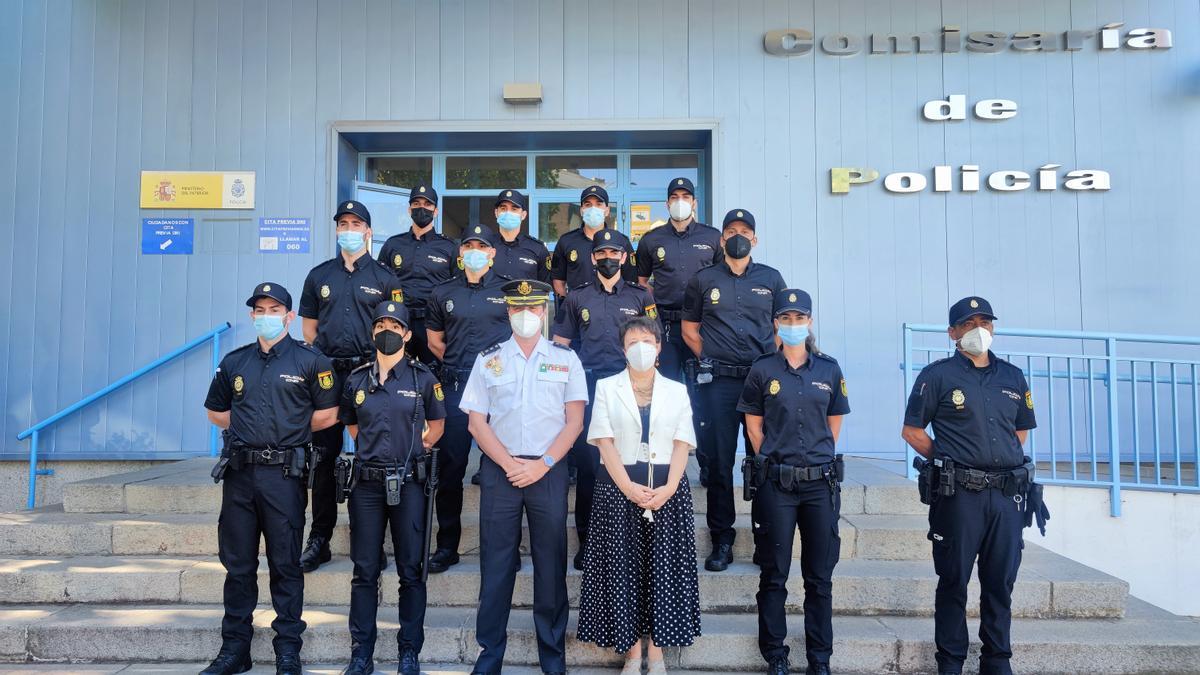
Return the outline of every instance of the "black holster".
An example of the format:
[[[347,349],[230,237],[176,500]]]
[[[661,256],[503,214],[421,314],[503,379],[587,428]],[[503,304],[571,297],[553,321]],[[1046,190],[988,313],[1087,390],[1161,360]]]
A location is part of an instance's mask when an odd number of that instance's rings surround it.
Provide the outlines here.
[[[931,485],[932,481],[933,465],[919,454],[913,458],[912,466],[918,473],[917,483],[921,503],[927,505],[932,503]]]
[[[284,467],[284,474],[286,478],[301,479],[305,477],[308,466],[308,455],[312,454],[307,446],[298,446],[289,450]]]
[[[236,444],[233,440],[227,428],[221,432],[223,445],[219,460],[214,466],[210,473],[214,483],[220,483],[229,469],[237,470],[241,468],[241,454],[235,446]]]
[[[354,470],[354,460],[348,456],[339,456],[335,461],[334,469],[335,489],[335,499],[337,503],[344,503],[350,494],[356,481],[356,473]]]
[[[933,479],[936,480],[937,489],[936,494],[937,497],[949,497],[954,496],[956,489],[956,474],[955,463],[951,460],[947,458],[935,458],[931,461],[934,468]]]
[[[758,488],[764,484],[767,478],[767,458],[761,454],[748,455],[744,458],[741,466],[743,478],[743,500],[752,501],[756,496]]]

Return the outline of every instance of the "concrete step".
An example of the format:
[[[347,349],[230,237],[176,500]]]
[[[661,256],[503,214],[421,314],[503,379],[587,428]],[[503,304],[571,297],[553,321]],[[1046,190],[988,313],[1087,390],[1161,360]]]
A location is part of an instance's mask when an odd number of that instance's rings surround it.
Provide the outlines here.
[[[65,511],[79,513],[218,513],[220,508],[221,488],[212,482],[209,474],[213,461],[206,457],[193,459],[133,472],[75,482],[64,486],[63,501]],[[915,484],[894,471],[886,462],[850,458],[847,467],[847,479],[843,486],[842,512],[846,514],[922,514],[926,511],[917,498]],[[706,513],[708,491],[698,483],[698,469],[693,458],[689,471],[696,513]],[[478,513],[480,488],[469,483],[472,468],[464,485],[464,513]],[[739,486],[734,504],[740,514],[750,513],[750,504],[742,500]],[[568,503],[573,509],[575,492],[573,487]]]
[[[134,663],[148,661],[205,661],[217,652],[220,643],[219,626],[222,611],[219,606],[108,606],[98,605],[16,606],[0,606],[0,656],[9,661]],[[1103,619],[1014,619],[1013,624],[1014,670],[1031,673],[1068,672],[1111,673],[1152,672],[1194,672],[1200,660],[1200,624],[1138,603],[1127,618],[1118,621]],[[924,673],[935,669],[932,618],[890,617],[835,617],[833,669],[838,672],[873,673]],[[757,648],[757,618],[747,615],[705,615],[702,634],[690,648],[668,650],[669,668],[725,672],[763,669]],[[426,617],[426,641],[421,657],[430,663],[471,663],[477,654],[473,609],[431,608]],[[311,663],[340,663],[347,658],[350,648],[345,607],[309,606],[303,616],[308,625],[302,657]],[[518,609],[511,613],[506,663],[516,666],[534,666],[537,656],[531,611]],[[567,658],[570,667],[620,666],[620,655],[575,640],[574,612],[568,627]],[[386,663],[396,658],[394,609],[381,608],[376,658]],[[272,658],[269,608],[257,611],[252,655],[264,664]],[[789,643],[797,660],[803,660],[803,617],[789,616]],[[979,647],[975,644],[969,665],[973,668]],[[977,633],[977,620],[970,621],[970,634]]]
[[[215,556],[218,552],[216,514],[105,514],[65,513],[60,506],[0,515],[0,556],[147,555],[184,556]],[[926,519],[921,516],[872,515],[845,515],[840,521],[841,559],[860,558],[891,560],[926,560],[929,556]],[[735,523],[734,559],[749,560],[753,550],[750,515],[739,515]],[[471,553],[479,548],[479,522],[476,514],[464,514],[460,552]],[[348,518],[341,517],[330,544],[335,555],[349,555]],[[695,534],[698,558],[708,556],[711,546],[704,515],[696,514]],[[568,550],[572,556],[579,547],[572,517],[568,517]],[[792,556],[798,559],[801,541],[797,535]],[[524,542],[529,542],[525,531]]]
[[[215,558],[89,556],[62,558],[0,558],[0,596],[13,603],[152,603],[221,604],[225,570]],[[1119,617],[1123,615],[1129,586],[1124,582],[1037,547],[1029,547],[1013,595],[1013,614],[1022,617]],[[834,612],[844,615],[931,615],[937,578],[929,561],[882,561],[853,559],[840,562],[834,574]],[[723,574],[699,570],[701,609],[706,612],[755,612],[760,570],[749,562],[736,562]],[[480,573],[478,558],[468,557],[445,573],[429,576],[429,602],[431,606],[474,607],[478,600]],[[353,567],[352,560],[340,556],[306,577],[306,603],[315,605],[348,606]],[[532,565],[526,558],[518,575],[513,601],[515,607],[532,607]],[[788,612],[802,612],[803,586],[798,564],[794,566],[789,581]],[[381,578],[382,603],[394,606],[398,594],[397,579],[394,570]],[[568,569],[567,583],[572,607],[577,607],[582,573]],[[268,573],[265,557],[259,564],[260,604],[269,606]],[[971,585],[969,610],[974,617],[978,611],[978,585]]]

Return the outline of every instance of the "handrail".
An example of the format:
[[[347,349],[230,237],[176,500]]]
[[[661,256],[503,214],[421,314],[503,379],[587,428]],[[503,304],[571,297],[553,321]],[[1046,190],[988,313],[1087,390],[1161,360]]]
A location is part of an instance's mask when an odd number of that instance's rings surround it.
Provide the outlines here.
[[[1047,437],[1049,475],[1046,484],[1109,488],[1112,516],[1121,515],[1121,488],[1200,492],[1200,474],[1193,485],[1184,483],[1181,467],[1185,462],[1183,440],[1180,433],[1180,390],[1184,391],[1183,403],[1191,402],[1192,452],[1200,449],[1200,360],[1117,355],[1118,342],[1200,347],[1200,337],[1087,331],[996,328],[995,335],[1060,340],[1102,341],[1103,353],[1054,353],[1049,350],[1003,352],[999,354],[1023,369],[1032,389],[1038,386],[1046,392],[1047,430],[1032,430],[1027,445],[1029,455],[1039,461],[1037,437]],[[953,352],[953,346],[921,347],[913,345],[913,333],[946,334],[945,325],[904,323],[903,328],[903,361],[904,397],[911,393],[916,375],[927,363],[914,363],[916,352],[925,352],[928,362],[934,352]],[[1056,389],[1066,400],[1067,443],[1070,461],[1069,475],[1059,476],[1056,427]],[[1143,410],[1149,408],[1153,446],[1154,478],[1142,479],[1141,445]],[[1159,442],[1161,416],[1166,416],[1175,448],[1174,457],[1160,451]],[[1126,454],[1132,456],[1132,481],[1122,477],[1122,443],[1124,437]],[[1175,482],[1165,482],[1160,471],[1164,459],[1174,462]],[[1169,410],[1160,412],[1159,387],[1169,387]],[[1108,478],[1099,475],[1102,446],[1107,445]],[[1082,456],[1077,456],[1076,437],[1077,428],[1084,437]],[[1056,370],[1051,361],[1067,361],[1067,371]],[[1080,475],[1079,464],[1090,465],[1090,476]],[[1077,381],[1087,381],[1076,401]],[[1097,429],[1098,410],[1107,429]],[[1075,360],[1086,362],[1081,370],[1072,368]],[[910,463],[914,454],[911,448],[906,448]],[[1096,393],[1096,384],[1103,386],[1103,393]],[[1197,460],[1186,460],[1190,464],[1200,464]],[[909,466],[909,478],[916,472]]]
[[[174,359],[207,342],[211,341],[213,347],[212,358],[212,365],[214,372],[219,365],[220,347],[220,335],[231,327],[230,322],[224,322],[206,333],[165,355],[72,404],[17,434],[17,440],[31,439],[29,480],[27,508],[34,509],[36,492],[36,476],[41,475],[52,475],[53,469],[36,469],[39,437],[41,431],[59,421]],[[210,453],[215,454],[217,434],[215,425],[210,432]]]

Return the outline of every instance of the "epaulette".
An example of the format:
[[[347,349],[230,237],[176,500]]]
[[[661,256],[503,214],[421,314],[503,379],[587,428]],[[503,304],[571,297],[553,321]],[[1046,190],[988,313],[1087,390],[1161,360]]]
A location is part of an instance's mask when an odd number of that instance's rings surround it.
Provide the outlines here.
[[[577,290],[593,285],[594,281],[587,281],[571,288],[570,290]]]
[[[243,351],[253,346],[257,346],[257,341],[240,346],[234,349],[229,352],[226,356],[232,356],[232,355]]]
[[[432,373],[432,371],[428,365],[415,358],[411,357],[407,359],[410,366],[419,371],[423,371],[425,372]]]
[[[369,368],[374,365],[374,361],[369,361],[365,363],[358,366],[351,371],[351,374],[355,373],[362,370]]]
[[[495,345],[484,350],[479,353],[480,356],[486,356],[499,351],[504,343],[499,343]]]
[[[833,357],[823,352],[812,352],[812,356],[826,360],[832,363],[837,364],[837,360]]]
[[[551,344],[555,347],[568,351],[573,351],[569,345],[565,345],[557,342],[552,341]]]
[[[761,360],[778,355],[780,351],[776,350],[777,351],[770,351],[759,356],[754,359],[753,364]]]

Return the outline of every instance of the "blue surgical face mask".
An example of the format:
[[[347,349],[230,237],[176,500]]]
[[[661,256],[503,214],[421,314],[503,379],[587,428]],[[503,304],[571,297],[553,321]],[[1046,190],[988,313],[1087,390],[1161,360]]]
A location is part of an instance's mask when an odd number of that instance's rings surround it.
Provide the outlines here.
[[[778,328],[778,334],[781,340],[785,345],[792,346],[803,344],[808,337],[810,333],[808,325],[780,325]]]
[[[597,207],[587,207],[582,210],[582,219],[587,226],[594,229],[599,228],[605,223],[605,216],[604,209]]]
[[[337,239],[339,247],[343,250],[349,253],[356,253],[362,249],[365,244],[365,237],[362,232],[354,231],[338,232]]]
[[[515,212],[510,211],[506,211],[500,213],[497,217],[497,223],[501,229],[510,231],[520,229],[522,220],[520,215]]]
[[[285,329],[284,315],[261,315],[254,318],[254,327],[257,334],[267,340],[273,340],[283,333]]]
[[[478,272],[487,268],[489,264],[489,260],[486,252],[478,249],[470,249],[464,253],[462,257],[464,266],[468,270],[474,272]]]

